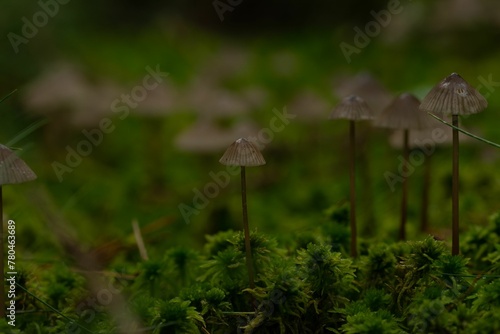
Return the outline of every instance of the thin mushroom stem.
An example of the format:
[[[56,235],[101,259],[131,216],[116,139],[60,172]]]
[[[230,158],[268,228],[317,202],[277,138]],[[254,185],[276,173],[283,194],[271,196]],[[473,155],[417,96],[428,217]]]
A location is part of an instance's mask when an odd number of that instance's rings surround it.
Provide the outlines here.
[[[406,231],[407,209],[407,199],[408,189],[407,174],[409,171],[409,164],[408,166],[409,158],[409,130],[405,128],[403,135],[404,146],[403,151],[403,162],[404,166],[402,170],[404,172],[402,176],[403,179],[402,184],[402,192],[401,213],[401,217],[399,235],[399,240],[406,240]]]
[[[459,143],[458,130],[455,128],[453,128],[453,164],[452,173],[453,171],[452,180],[452,255],[459,255]],[[453,114],[452,117],[452,122],[453,126],[458,127],[458,115]]]
[[[351,120],[350,123],[350,186],[350,225],[351,235],[350,252],[352,257],[357,257],[357,236],[356,213],[356,207],[355,200],[356,202],[355,185],[355,121]]]
[[[3,222],[3,200],[2,187],[0,184],[0,217],[1,221],[0,236],[0,264],[1,268],[0,272],[0,278],[1,282],[0,287],[0,319],[4,319],[6,315],[5,312],[5,276],[4,271],[5,267],[4,260],[4,245]]]
[[[428,211],[429,203],[429,199],[431,171],[431,156],[433,155],[428,155],[424,162],[424,173],[422,193],[422,201],[421,224],[420,228],[421,232],[428,232],[429,226],[429,215]]]
[[[359,165],[364,167],[359,170],[359,176],[361,180],[361,184],[363,185],[363,190],[360,195],[360,197],[363,203],[363,211],[365,219],[363,225],[363,229],[360,233],[369,236],[373,236],[376,230],[376,224],[374,212],[372,178],[370,166],[371,162],[367,154],[357,154],[356,157],[358,166]],[[357,152],[369,152],[369,141],[371,128],[366,126],[363,130],[363,138],[361,142],[361,149],[360,151],[359,138],[356,142]],[[359,126],[358,128],[358,134],[359,132]]]
[[[246,175],[245,166],[240,166],[241,170],[241,185],[242,201],[243,223],[245,240],[246,262],[249,278],[249,283],[251,289],[255,288],[254,279],[253,261],[251,249],[250,238],[247,209],[246,188]]]

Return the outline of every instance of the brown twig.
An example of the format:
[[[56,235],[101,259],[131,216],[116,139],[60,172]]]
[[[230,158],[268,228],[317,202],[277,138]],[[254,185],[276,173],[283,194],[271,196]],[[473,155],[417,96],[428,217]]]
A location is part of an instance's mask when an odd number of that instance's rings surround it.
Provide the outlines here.
[[[147,251],[143,240],[142,235],[140,228],[136,219],[132,220],[132,224],[134,235],[139,251],[141,257],[144,261],[148,261],[149,259]]]
[[[104,292],[108,292],[113,295],[106,307],[107,311],[116,322],[117,329],[116,333],[134,333],[137,331],[131,331],[132,327],[139,328],[140,321],[126,306],[126,301],[120,291],[114,288],[110,291],[110,285],[106,286],[98,275],[91,273],[100,270],[100,264],[97,258],[90,253],[86,252],[80,245],[73,232],[64,218],[58,211],[54,205],[48,192],[41,189],[32,192],[31,196],[32,202],[36,205],[43,215],[48,226],[67,254],[74,259],[76,265],[85,272],[88,287],[92,295],[99,296]]]

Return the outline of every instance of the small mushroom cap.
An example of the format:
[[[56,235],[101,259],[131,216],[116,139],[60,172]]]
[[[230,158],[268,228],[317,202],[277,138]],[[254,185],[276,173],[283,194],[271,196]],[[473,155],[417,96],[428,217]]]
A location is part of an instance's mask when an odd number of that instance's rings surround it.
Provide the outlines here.
[[[448,115],[465,115],[477,113],[481,111],[487,107],[487,101],[479,92],[468,84],[461,76],[456,73],[453,73],[442,80],[439,84],[432,88],[430,92],[424,97],[420,106],[421,110],[441,116]]]
[[[263,165],[266,163],[262,155],[255,144],[248,140],[244,138],[240,138],[230,145],[222,157],[219,161],[222,165],[239,166],[258,166]]]
[[[414,129],[418,130],[427,128],[432,125],[431,118],[426,112],[419,110],[420,102],[415,96],[409,93],[403,93],[393,100],[391,104],[385,108],[385,109],[377,118],[374,123],[376,126],[395,129]]]
[[[342,100],[334,109],[330,115],[329,119],[345,119],[357,121],[360,120],[370,120],[374,118],[374,114],[363,99],[358,96],[354,95],[350,95]]]
[[[0,145],[0,185],[11,184],[15,184],[27,182],[36,179],[36,174],[29,168],[25,162],[21,159],[12,151],[4,145]]]
[[[375,115],[381,113],[386,106],[394,99],[393,95],[376,79],[370,73],[360,73],[354,76],[341,78],[335,85],[335,94],[339,97],[344,97],[353,94],[362,97],[373,111]]]

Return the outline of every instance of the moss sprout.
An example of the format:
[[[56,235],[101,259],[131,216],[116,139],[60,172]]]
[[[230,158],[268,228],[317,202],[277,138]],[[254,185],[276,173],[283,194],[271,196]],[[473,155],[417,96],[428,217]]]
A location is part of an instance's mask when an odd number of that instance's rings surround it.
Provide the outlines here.
[[[152,324],[154,327],[153,334],[162,334],[201,333],[199,327],[204,324],[203,317],[197,312],[193,306],[190,306],[190,302],[177,299],[170,300],[157,300],[153,310],[154,314]]]

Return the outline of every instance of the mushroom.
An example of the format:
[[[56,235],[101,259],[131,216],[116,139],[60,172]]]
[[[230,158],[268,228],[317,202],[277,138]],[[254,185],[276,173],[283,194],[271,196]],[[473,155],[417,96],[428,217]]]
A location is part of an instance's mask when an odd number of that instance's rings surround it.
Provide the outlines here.
[[[241,189],[242,203],[243,223],[245,240],[246,262],[249,278],[249,284],[252,289],[255,287],[254,282],[254,274],[252,254],[251,251],[250,236],[247,211],[246,188],[246,174],[245,167],[250,166],[258,166],[263,165],[266,163],[262,155],[255,144],[244,138],[240,138],[229,146],[219,161],[222,165],[236,166],[240,166],[241,170]]]
[[[487,107],[487,101],[481,94],[467,83],[461,76],[456,73],[452,73],[431,89],[429,93],[425,96],[420,106],[420,110],[440,116],[449,115],[451,114],[453,127],[458,126],[459,115],[466,115],[478,113]],[[452,255],[459,255],[459,153],[459,143],[458,130],[453,128],[452,132],[453,136],[452,183]]]
[[[356,198],[355,189],[355,122],[362,120],[369,120],[373,118],[373,113],[363,99],[355,95],[350,95],[342,100],[340,104],[336,106],[330,115],[329,119],[346,119],[350,121],[349,133],[350,135],[350,223],[351,235],[350,252],[352,257],[357,257],[357,232],[355,202]]]
[[[375,121],[376,126],[403,130],[403,170],[405,175],[401,175],[403,188],[402,191],[401,214],[399,234],[399,240],[406,240],[407,201],[408,191],[407,175],[406,174],[409,169],[408,163],[409,159],[409,135],[410,129],[421,130],[431,126],[430,120],[425,113],[419,110],[420,101],[413,95],[409,93],[403,93],[396,98],[378,117]]]
[[[2,221],[2,227],[0,230],[0,282],[5,282],[4,266],[3,221],[3,205],[2,186],[8,184],[15,184],[27,182],[36,179],[35,173],[28,167],[26,163],[5,146],[0,144],[0,218]],[[0,305],[5,305],[5,285],[0,283]],[[5,318],[5,307],[0,307],[0,318]]]
[[[392,101],[393,97],[391,93],[376,79],[369,73],[364,72],[350,77],[342,78],[335,83],[334,91],[338,97],[344,97],[353,94],[359,96],[364,99],[368,106],[374,111],[375,115],[380,114],[388,104]]]
[[[361,72],[354,75],[342,75],[337,78],[334,83],[334,94],[341,98],[351,95],[356,95],[362,98],[371,109],[375,117],[381,113],[388,104],[392,101],[394,97],[381,82],[368,72]],[[358,172],[359,181],[364,185],[364,189],[359,198],[365,202],[363,212],[365,213],[366,221],[362,233],[367,234],[371,234],[375,231],[376,221],[373,203],[373,194],[371,168],[372,161],[365,155],[358,156],[358,164],[365,166]],[[360,151],[369,151],[369,142],[373,140],[371,124],[367,123],[368,124],[358,125],[357,148]]]

